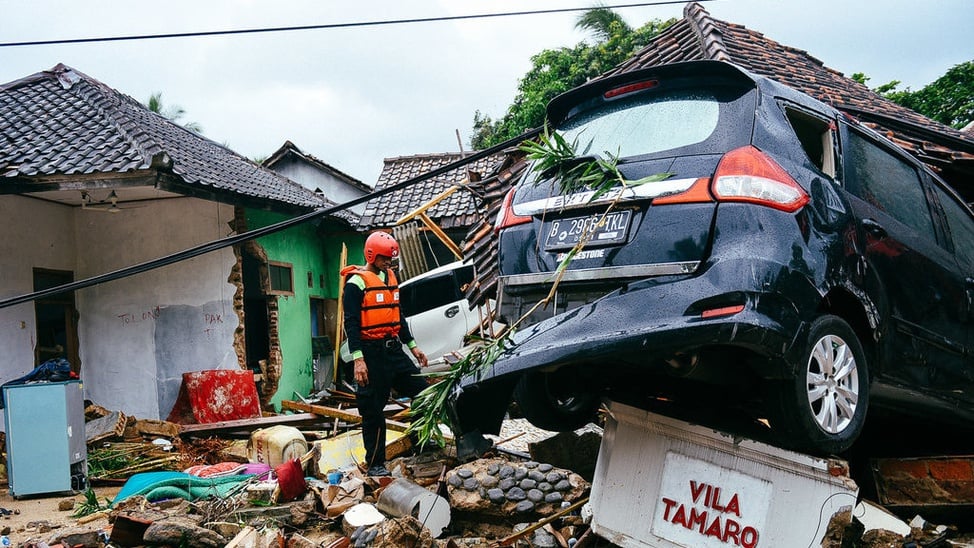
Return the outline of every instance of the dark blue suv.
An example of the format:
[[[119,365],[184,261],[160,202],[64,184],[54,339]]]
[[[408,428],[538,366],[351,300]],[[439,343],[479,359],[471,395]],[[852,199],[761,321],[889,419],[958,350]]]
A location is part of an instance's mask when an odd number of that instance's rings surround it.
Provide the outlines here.
[[[496,433],[513,394],[521,412],[537,426],[552,430],[574,429],[590,420],[603,397],[649,408],[662,401],[704,406],[735,406],[769,426],[773,440],[784,446],[820,454],[848,450],[861,431],[869,407],[885,406],[946,420],[974,421],[974,306],[974,217],[958,195],[921,163],[881,135],[807,95],[724,62],[702,61],[662,66],[600,79],[556,97],[547,107],[550,127],[588,153],[604,151],[619,158],[618,167],[628,181],[660,173],[672,174],[660,182],[618,188],[604,195],[585,190],[562,195],[558,183],[531,172],[510,191],[499,216],[499,307],[506,323],[515,322],[551,291],[558,265],[568,259],[551,305],[523,318],[509,348],[481,379],[469,379],[453,398],[450,410],[460,434]],[[568,255],[586,229],[591,237],[580,252]],[[604,223],[592,222],[615,201]]]

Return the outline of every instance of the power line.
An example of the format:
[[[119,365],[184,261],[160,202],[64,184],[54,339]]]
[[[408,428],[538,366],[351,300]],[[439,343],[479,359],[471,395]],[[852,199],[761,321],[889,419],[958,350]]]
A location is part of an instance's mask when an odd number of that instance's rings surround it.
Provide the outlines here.
[[[540,10],[434,17],[341,23],[295,26],[209,31],[104,37],[80,38],[0,43],[0,47],[36,46],[143,40],[249,34],[314,30],[407,24],[493,18],[570,12],[590,10],[594,7],[583,7],[560,8]],[[656,6],[674,4],[685,4],[687,0],[663,0],[659,1],[622,4],[598,7],[613,9]],[[696,0],[700,2],[707,2],[713,0]]]

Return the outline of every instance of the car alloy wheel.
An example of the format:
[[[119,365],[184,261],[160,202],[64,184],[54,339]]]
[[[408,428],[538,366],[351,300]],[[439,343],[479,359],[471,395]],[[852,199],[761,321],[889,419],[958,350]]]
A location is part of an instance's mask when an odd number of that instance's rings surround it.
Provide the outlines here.
[[[782,381],[770,381],[766,384],[772,435],[782,445],[795,450],[817,454],[836,454],[849,449],[859,435],[864,424],[869,398],[869,379],[865,354],[855,333],[847,322],[835,315],[823,315],[813,321],[804,338],[805,342],[796,354],[795,369],[785,364],[786,370],[793,371],[792,378]]]
[[[856,359],[853,351],[843,339],[833,334],[828,334],[819,339],[812,347],[806,367],[808,404],[819,427],[828,434],[837,434],[849,427],[859,402],[859,379]]]

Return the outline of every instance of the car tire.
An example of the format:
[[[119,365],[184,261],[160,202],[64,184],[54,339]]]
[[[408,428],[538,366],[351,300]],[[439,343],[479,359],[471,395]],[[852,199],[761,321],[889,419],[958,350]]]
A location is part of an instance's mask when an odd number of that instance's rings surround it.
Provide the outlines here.
[[[810,328],[792,380],[773,383],[769,394],[772,434],[793,449],[812,453],[831,454],[841,453],[851,447],[861,431],[865,420],[869,397],[869,379],[865,355],[857,336],[849,325],[839,317],[828,315],[815,319]]]
[[[539,372],[531,372],[524,375],[516,385],[514,394],[518,407],[525,418],[536,427],[546,430],[559,432],[572,431],[582,427],[593,420],[601,402],[599,395],[590,382],[586,382],[575,368],[567,367],[551,373]]]

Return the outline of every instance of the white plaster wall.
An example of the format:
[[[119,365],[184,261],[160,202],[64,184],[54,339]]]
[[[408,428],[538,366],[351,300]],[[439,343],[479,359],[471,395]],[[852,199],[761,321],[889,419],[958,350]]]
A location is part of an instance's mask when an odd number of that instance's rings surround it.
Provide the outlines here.
[[[235,261],[232,249],[226,248],[172,265],[77,291],[75,299],[79,315],[78,329],[82,377],[86,398],[108,408],[143,418],[165,418],[172,408],[183,372],[238,367],[232,344],[238,321],[233,309],[234,286],[227,281]],[[44,268],[73,271],[77,281],[181,251],[231,234],[233,207],[191,198],[161,200],[115,214],[82,210],[13,195],[0,195],[0,216],[6,234],[0,240],[0,299],[32,292],[32,268]],[[24,375],[32,369],[35,332],[33,302],[0,309],[0,384]]]
[[[338,204],[363,196],[366,193],[304,162],[292,161],[286,161],[278,164],[273,168],[276,172],[292,180],[313,191],[318,187],[322,190],[324,197]],[[363,202],[349,209],[359,215],[363,214],[365,206]]]
[[[75,262],[75,249],[71,208],[47,202],[14,195],[0,195],[0,219],[5,234],[0,239],[0,298],[6,299],[33,292],[33,268],[73,270]],[[33,301],[0,309],[0,384],[23,376],[34,368],[34,352],[36,331]]]
[[[143,418],[166,418],[171,410],[184,372],[238,367],[232,344],[238,321],[233,309],[234,286],[227,281],[235,259],[231,248],[224,248],[185,261],[77,291],[82,373],[87,398],[103,406]],[[76,217],[78,256],[76,271],[79,280],[182,251],[229,235],[233,207],[190,198],[156,201],[140,208],[109,214],[78,211]]]

